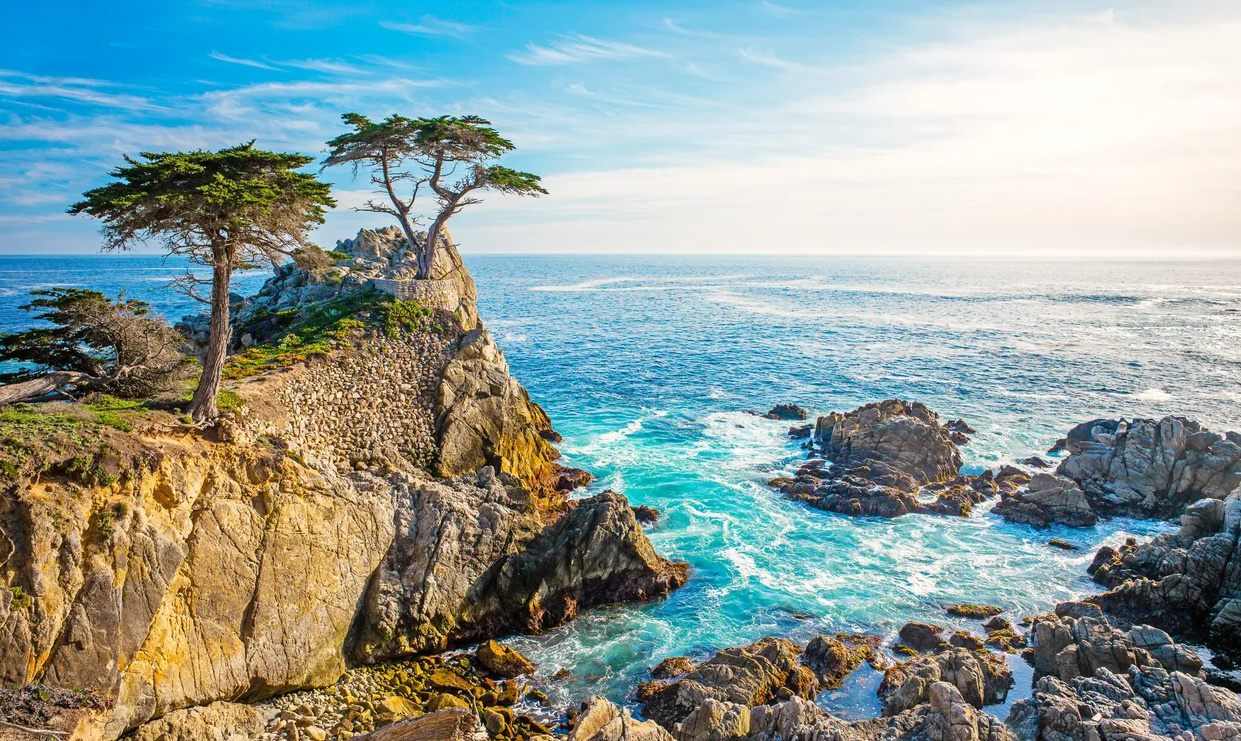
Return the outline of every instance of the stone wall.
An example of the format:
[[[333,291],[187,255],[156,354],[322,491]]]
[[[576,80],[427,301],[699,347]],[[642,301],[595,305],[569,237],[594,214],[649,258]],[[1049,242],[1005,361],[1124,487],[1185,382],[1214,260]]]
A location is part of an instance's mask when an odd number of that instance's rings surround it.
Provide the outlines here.
[[[415,301],[427,309],[441,309],[451,312],[455,312],[462,307],[458,284],[451,280],[399,280],[375,278],[369,282],[374,287],[404,301]]]
[[[444,368],[453,354],[454,336],[432,332],[402,333],[393,339],[376,334],[362,340],[353,352],[335,352],[319,365],[313,365],[287,383],[280,399],[290,412],[282,436],[298,442],[309,461],[330,464],[341,470],[386,466],[432,470],[437,462],[435,405]]]

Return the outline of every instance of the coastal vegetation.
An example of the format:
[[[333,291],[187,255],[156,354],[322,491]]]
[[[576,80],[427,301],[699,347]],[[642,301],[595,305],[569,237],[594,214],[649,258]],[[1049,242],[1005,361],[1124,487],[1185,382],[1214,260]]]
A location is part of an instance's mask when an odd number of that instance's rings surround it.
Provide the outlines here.
[[[86,214],[103,220],[104,250],[126,250],[141,242],[155,241],[170,255],[184,256],[193,264],[212,268],[211,279],[200,278],[188,270],[177,284],[188,296],[210,306],[211,330],[203,360],[202,373],[187,411],[196,422],[210,421],[218,416],[217,398],[231,335],[229,296],[230,281],[234,271],[253,268],[265,262],[274,265],[308,243],[307,232],[324,221],[326,210],[335,205],[328,185],[299,170],[313,160],[301,154],[279,153],[256,149],[252,142],[211,152],[143,153],[140,159],[125,157],[125,164],[112,171],[113,183],[85,192],[83,199],[68,210],[72,214]],[[209,296],[204,297],[198,289],[209,286]]]
[[[536,197],[547,192],[541,185],[539,176],[495,164],[495,160],[514,149],[513,143],[499,134],[488,121],[477,116],[424,118],[412,119],[395,114],[377,124],[359,113],[347,113],[341,117],[353,130],[329,141],[330,152],[323,166],[352,165],[355,175],[360,168],[369,168],[371,182],[381,193],[381,200],[371,200],[357,210],[389,215],[395,219],[411,245],[415,244],[415,206],[421,189],[425,187],[436,200],[437,208],[418,253],[418,278],[430,278],[438,243],[449,219],[464,208],[481,202],[473,193],[487,190],[502,193]],[[404,185],[407,197],[398,193]]]
[[[76,288],[54,288],[32,290],[33,299],[19,308],[35,314],[34,319],[43,324],[20,332],[0,335],[0,362],[24,364],[17,370],[0,374],[0,380],[8,384],[0,389],[0,405],[58,395],[68,399],[64,387],[73,387],[78,393],[99,392],[130,398],[143,398],[170,389],[191,372],[179,347],[184,339],[160,317],[151,313],[148,303],[120,296],[112,301],[98,291]]]

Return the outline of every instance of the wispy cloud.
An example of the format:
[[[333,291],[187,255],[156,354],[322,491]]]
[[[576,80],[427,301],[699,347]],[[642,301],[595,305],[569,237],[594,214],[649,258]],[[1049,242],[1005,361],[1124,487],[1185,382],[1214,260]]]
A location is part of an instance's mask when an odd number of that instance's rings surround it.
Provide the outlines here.
[[[250,59],[229,56],[213,50],[208,56],[213,59],[223,62],[233,64],[274,71],[278,71],[276,67],[266,63]]]
[[[555,65],[579,63],[600,60],[615,60],[646,57],[667,57],[667,53],[656,50],[620,42],[604,40],[580,34],[573,34],[544,45],[528,44],[525,52],[509,54],[508,58],[518,63],[526,65]]]
[[[771,52],[757,50],[749,47],[738,49],[738,54],[746,61],[767,66],[789,71],[806,72],[816,72],[821,71],[814,67],[785,59]]]
[[[767,0],[763,0],[759,6],[762,11],[770,15],[783,18],[793,17],[801,13],[800,11],[790,7],[771,2]]]
[[[340,60],[326,59],[284,60],[276,63],[284,66],[320,72],[335,74],[345,74],[356,75],[365,72],[360,68]]]
[[[387,29],[404,33],[418,35],[449,37],[462,39],[477,31],[479,27],[469,24],[444,20],[431,15],[423,15],[417,23],[403,23],[384,20],[379,25]]]
[[[75,77],[54,77],[34,75],[10,70],[0,70],[0,98],[52,98],[99,106],[136,110],[155,110],[161,107],[141,96],[111,92],[100,88],[117,88],[114,83]]]
[[[716,34],[699,29],[693,28],[689,28],[678,23],[668,16],[661,19],[661,25],[666,29],[680,35],[693,37],[708,38],[717,38]]]

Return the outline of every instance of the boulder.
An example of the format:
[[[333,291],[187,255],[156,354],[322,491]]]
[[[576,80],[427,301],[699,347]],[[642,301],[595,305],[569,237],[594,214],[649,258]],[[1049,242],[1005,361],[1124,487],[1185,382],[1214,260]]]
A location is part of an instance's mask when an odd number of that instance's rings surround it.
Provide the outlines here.
[[[919,651],[925,651],[934,650],[943,646],[945,642],[942,636],[944,629],[935,625],[917,622],[908,622],[898,632],[900,639],[907,645]]]
[[[695,663],[687,657],[682,656],[666,658],[657,664],[651,671],[651,676],[656,679],[670,679],[685,675],[692,671],[695,667]]]
[[[1039,473],[1032,476],[1024,489],[1019,489],[1011,494],[1002,494],[1001,498],[992,511],[1010,522],[1032,525],[1041,528],[1047,528],[1054,524],[1063,524],[1078,527],[1087,527],[1095,525],[1098,519],[1082,491],[1072,480],[1045,473]]]
[[[945,481],[956,476],[961,465],[961,457],[948,429],[940,423],[937,415],[919,403],[894,399],[866,405],[846,414],[833,413],[818,419],[813,440],[825,457],[842,468],[878,461],[912,477],[918,483]]]
[[[581,711],[567,737],[567,741],[673,741],[672,734],[653,721],[638,721],[632,718],[628,710],[618,708],[611,702],[600,696],[594,696],[582,704]]]
[[[843,681],[866,660],[874,655],[874,648],[866,645],[849,645],[837,637],[822,635],[816,637],[809,642],[801,658],[802,663],[813,671],[823,689],[838,689]]]
[[[801,421],[808,419],[808,414],[806,410],[795,404],[777,404],[764,415],[768,419],[786,421]]]
[[[486,671],[493,675],[506,678],[511,678],[521,675],[534,673],[537,668],[535,664],[516,650],[498,643],[492,639],[480,644],[476,651],[476,656],[479,663]]]

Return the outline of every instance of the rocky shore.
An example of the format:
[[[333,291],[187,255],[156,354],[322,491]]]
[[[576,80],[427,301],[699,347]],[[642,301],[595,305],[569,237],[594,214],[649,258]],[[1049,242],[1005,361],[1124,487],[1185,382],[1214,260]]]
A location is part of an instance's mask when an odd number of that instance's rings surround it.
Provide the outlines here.
[[[1223,673],[1241,660],[1241,574],[1235,557],[1241,532],[1241,435],[1214,433],[1187,419],[1096,420],[1074,427],[1048,454],[979,472],[964,470],[961,450],[976,433],[965,420],[945,420],[923,404],[894,398],[815,418],[796,404],[778,404],[761,417],[786,424],[809,455],[794,475],[769,482],[787,499],[846,517],[997,517],[1023,528],[1090,527],[1110,518],[1180,519],[1177,532],[1098,551],[1088,572],[1105,591],[1037,615],[1007,614],[1000,606],[960,603],[889,634],[778,635],[658,662],[629,698],[581,697],[557,707],[545,692],[563,679],[503,643],[510,634],[547,632],[593,607],[663,597],[688,582],[689,566],[658,555],[643,530],[661,515],[614,492],[580,492],[590,474],[560,465],[551,420],[514,378],[477,312],[475,286],[450,241],[432,281],[411,285],[411,247],[396,230],[364,231],[338,244],[327,267],[283,266],[254,298],[238,298],[229,390],[239,401],[224,420],[204,431],[155,410],[110,426],[92,422],[72,403],[22,411],[24,447],[0,450],[0,680],[11,689],[0,694],[0,741],[33,724],[78,739],[263,741],[348,739],[440,741],[879,741],[1218,741],[1241,738],[1241,704]],[[872,673],[878,717],[844,721],[819,703],[860,673]],[[1018,687],[1021,661],[1033,672],[1033,686]],[[1020,692],[1005,719],[991,714]]]

